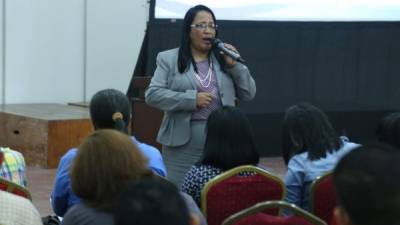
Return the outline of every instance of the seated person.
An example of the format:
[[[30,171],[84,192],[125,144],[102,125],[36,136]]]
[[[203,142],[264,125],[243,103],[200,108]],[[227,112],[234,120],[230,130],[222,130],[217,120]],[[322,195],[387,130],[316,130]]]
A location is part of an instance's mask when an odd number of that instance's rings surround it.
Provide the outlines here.
[[[94,95],[90,103],[90,116],[95,130],[106,129],[114,129],[127,134],[131,116],[131,108],[129,100],[122,92],[112,89],[107,89],[98,92]],[[80,202],[80,200],[71,190],[69,171],[71,163],[77,154],[77,149],[73,148],[68,151],[61,159],[56,173],[54,186],[51,196],[51,201],[54,212],[58,215],[62,217],[71,206]],[[166,176],[166,169],[160,152],[155,148],[149,145],[140,142],[132,136],[131,137],[132,142],[136,144],[141,152],[148,158],[148,166],[153,172],[161,176]]]
[[[391,149],[391,147],[382,145],[367,145],[351,152],[342,158],[336,167],[333,173],[333,180],[337,195],[338,205],[335,209],[334,214],[336,224],[341,225],[400,225],[400,178],[400,153],[398,149]]]
[[[73,192],[81,199],[81,203],[75,205],[68,210],[62,221],[62,225],[113,225],[114,221],[112,212],[115,206],[116,197],[128,183],[133,182],[139,179],[154,176],[151,170],[146,166],[147,160],[138,148],[126,134],[112,129],[102,129],[95,132],[85,139],[79,147],[74,160],[71,166],[71,187]]]
[[[199,223],[198,219],[195,214],[190,214],[184,200],[175,185],[163,179],[142,179],[128,186],[119,197],[114,211],[115,219],[115,224],[122,225],[192,225],[198,225]]]
[[[29,200],[19,196],[0,190],[0,224],[8,225],[11,224],[36,225],[42,225],[42,221],[39,214],[37,210]],[[2,151],[0,151],[0,164],[2,164],[6,154]]]
[[[25,163],[23,155],[19,152],[9,149],[11,148],[0,147],[0,153],[1,151],[4,155],[4,162],[1,164],[0,169],[0,177],[2,177],[8,180],[25,187],[27,186],[26,172]]]
[[[384,118],[383,118],[378,126],[376,133],[379,142],[385,143],[397,148],[400,149],[400,112],[396,112],[388,115]]]
[[[237,166],[248,165],[257,165],[259,162],[259,156],[257,151],[251,126],[246,116],[241,112],[239,108],[231,107],[223,107],[212,112],[207,120],[206,129],[206,139],[203,154],[199,162],[193,166],[186,174],[180,190],[192,196],[192,197],[200,207],[200,197],[202,188],[209,180],[222,173]]]
[[[296,205],[306,210],[309,210],[309,193],[310,184],[318,177],[332,170],[340,158],[359,145],[348,141],[347,137],[339,137],[336,133],[326,115],[318,108],[310,104],[305,103],[302,103],[289,107],[286,112],[284,117],[283,128],[282,146],[284,161],[288,166],[288,170],[285,177],[285,184],[287,192],[285,201]]]

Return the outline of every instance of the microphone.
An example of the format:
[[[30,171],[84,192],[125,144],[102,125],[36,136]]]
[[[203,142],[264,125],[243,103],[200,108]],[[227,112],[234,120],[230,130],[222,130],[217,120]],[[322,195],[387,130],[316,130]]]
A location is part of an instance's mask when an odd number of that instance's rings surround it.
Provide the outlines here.
[[[225,47],[223,42],[220,39],[216,38],[209,38],[209,40],[213,47],[217,48],[229,56],[233,59],[239,62],[244,63],[245,61],[239,54]]]

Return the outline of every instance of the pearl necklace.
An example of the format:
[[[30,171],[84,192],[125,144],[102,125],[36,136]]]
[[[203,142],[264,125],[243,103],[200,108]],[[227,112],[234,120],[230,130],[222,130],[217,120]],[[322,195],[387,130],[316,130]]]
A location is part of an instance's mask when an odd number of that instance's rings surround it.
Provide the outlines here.
[[[199,82],[202,87],[204,88],[208,88],[210,86],[212,78],[213,65],[211,61],[207,74],[203,79],[197,72],[194,72],[194,74],[196,78]],[[199,71],[198,71],[199,73],[201,72]],[[203,73],[202,75],[204,75]]]

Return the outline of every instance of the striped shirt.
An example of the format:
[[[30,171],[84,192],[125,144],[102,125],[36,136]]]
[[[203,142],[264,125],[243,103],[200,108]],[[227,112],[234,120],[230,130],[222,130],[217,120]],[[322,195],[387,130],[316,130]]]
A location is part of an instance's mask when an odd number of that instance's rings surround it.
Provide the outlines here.
[[[199,92],[204,92],[211,93],[213,97],[211,103],[206,107],[197,109],[192,115],[191,120],[207,120],[209,115],[215,110],[221,107],[222,103],[219,94],[217,80],[216,76],[215,69],[210,67],[208,60],[204,60],[196,63],[197,68],[199,73],[193,75],[196,82],[197,90]]]
[[[0,151],[4,153],[4,160],[0,168],[0,177],[2,177],[13,182],[23,186],[25,187],[27,186],[27,182],[25,170],[25,163],[24,158],[22,154],[9,148],[6,148],[0,147]]]

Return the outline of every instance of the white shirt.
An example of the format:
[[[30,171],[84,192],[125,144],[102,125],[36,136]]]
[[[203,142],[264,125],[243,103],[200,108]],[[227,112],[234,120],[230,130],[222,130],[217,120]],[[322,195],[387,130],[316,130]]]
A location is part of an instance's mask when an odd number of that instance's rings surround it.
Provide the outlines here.
[[[4,191],[0,191],[0,224],[3,225],[42,225],[41,217],[39,213],[30,200]]]

